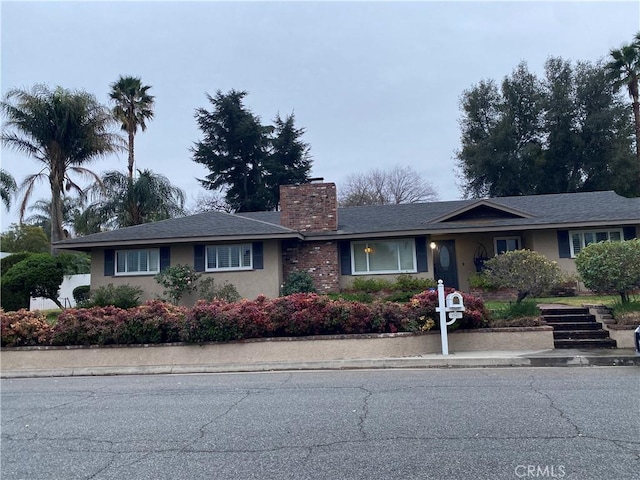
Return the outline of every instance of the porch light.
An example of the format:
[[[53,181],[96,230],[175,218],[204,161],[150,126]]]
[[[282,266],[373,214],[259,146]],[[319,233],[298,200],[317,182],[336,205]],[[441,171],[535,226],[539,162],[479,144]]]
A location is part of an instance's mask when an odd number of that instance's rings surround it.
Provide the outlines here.
[[[436,249],[436,243],[434,242],[430,242],[430,247],[432,250]]]
[[[367,246],[364,248],[364,252],[368,254],[372,253],[372,251],[373,251],[371,247]]]

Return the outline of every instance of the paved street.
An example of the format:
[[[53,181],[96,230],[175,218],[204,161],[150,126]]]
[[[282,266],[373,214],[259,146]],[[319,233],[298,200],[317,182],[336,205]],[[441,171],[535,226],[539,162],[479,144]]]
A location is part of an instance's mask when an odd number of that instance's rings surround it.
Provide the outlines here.
[[[247,374],[95,377],[3,380],[1,384],[2,479],[497,479],[543,478],[632,480],[640,477],[640,370],[636,367],[584,367],[580,368],[526,368],[506,369],[337,371]]]

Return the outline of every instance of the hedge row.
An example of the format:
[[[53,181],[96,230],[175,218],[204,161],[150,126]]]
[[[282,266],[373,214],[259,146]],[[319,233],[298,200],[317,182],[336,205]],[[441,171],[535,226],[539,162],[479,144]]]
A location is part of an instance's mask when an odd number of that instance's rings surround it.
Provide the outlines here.
[[[262,296],[253,301],[245,300],[234,303],[218,301],[208,303],[201,301],[191,308],[176,306],[156,300],[135,308],[97,307],[82,309],[66,309],[52,326],[40,312],[1,312],[1,344],[8,347],[38,345],[85,345],[140,344],[179,342],[195,343],[238,340],[251,338],[340,334],[409,332],[433,328],[436,318],[437,293],[429,291],[414,296],[409,303],[375,302],[371,304],[332,299],[314,294],[297,294],[271,299]],[[458,322],[462,328],[476,328],[485,326],[488,320],[488,313],[480,299],[464,294],[464,301],[467,309],[462,320]]]

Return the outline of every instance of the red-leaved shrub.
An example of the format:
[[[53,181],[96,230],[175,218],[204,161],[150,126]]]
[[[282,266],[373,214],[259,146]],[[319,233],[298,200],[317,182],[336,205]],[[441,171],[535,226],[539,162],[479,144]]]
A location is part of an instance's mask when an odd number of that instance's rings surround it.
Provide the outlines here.
[[[460,328],[470,329],[483,327],[487,325],[489,320],[489,313],[481,299],[471,295],[463,293],[462,295],[465,308],[462,319],[457,320],[455,323],[449,326],[449,330]],[[438,305],[438,292],[435,290],[428,290],[412,297],[409,303],[411,315],[414,320],[422,324],[430,319],[435,323],[434,329],[439,330],[439,313],[435,310]],[[445,295],[454,292],[454,289],[445,289]]]
[[[115,343],[126,344],[149,344],[180,342],[185,319],[188,311],[186,307],[178,306],[158,300],[147,302],[140,306],[128,309],[126,321],[119,323],[116,332]]]
[[[95,307],[83,309],[66,309],[58,316],[58,320],[53,330],[52,345],[106,345],[118,343],[119,332],[122,324],[128,320],[128,310],[110,306],[104,307]]]
[[[9,312],[0,309],[1,347],[8,347],[49,345],[51,340],[52,332],[51,325],[48,323],[45,315],[39,311],[31,312],[25,309],[21,309],[17,311]]]

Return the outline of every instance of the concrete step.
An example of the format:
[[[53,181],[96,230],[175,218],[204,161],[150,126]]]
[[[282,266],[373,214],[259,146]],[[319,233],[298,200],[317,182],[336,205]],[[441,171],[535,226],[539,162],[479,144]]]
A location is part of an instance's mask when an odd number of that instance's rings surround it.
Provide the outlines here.
[[[593,321],[595,322],[561,322],[557,323],[551,322],[552,323],[547,322],[548,325],[553,327],[555,331],[572,330],[570,331],[581,330],[589,330],[593,331],[596,330],[600,330],[602,327],[600,323]]]
[[[556,315],[549,315],[545,314],[541,317],[548,323],[571,322],[595,322],[596,316],[589,314],[578,314]]]
[[[617,344],[615,340],[609,338],[605,339],[562,339],[554,340],[554,345],[556,349],[577,349],[600,348],[617,348]]]
[[[579,339],[598,339],[609,338],[609,332],[601,329],[599,330],[574,330],[554,331],[554,340]]]
[[[580,307],[573,308],[541,308],[542,315],[558,315],[562,316],[569,315],[578,315],[589,314],[589,309]]]

